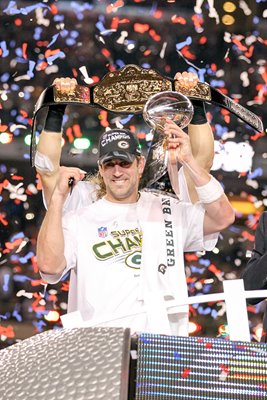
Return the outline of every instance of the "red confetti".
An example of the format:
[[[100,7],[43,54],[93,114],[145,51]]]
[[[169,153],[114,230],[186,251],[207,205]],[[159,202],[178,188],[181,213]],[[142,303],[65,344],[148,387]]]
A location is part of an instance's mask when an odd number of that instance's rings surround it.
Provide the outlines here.
[[[150,27],[149,26],[148,24],[135,23],[133,27],[135,32],[142,33],[144,33],[148,31]]]
[[[147,56],[151,54],[151,50],[149,49],[148,49],[144,51],[144,55]]]
[[[162,18],[163,14],[164,13],[160,10],[156,10],[153,15],[153,16],[155,19],[159,19]]]
[[[69,282],[63,282],[62,285],[61,290],[64,291],[68,291],[69,289]]]
[[[252,56],[254,51],[254,47],[255,46],[251,45],[248,50],[249,51],[247,51],[244,53],[247,58],[248,56],[248,58]]]
[[[113,29],[117,30],[117,29],[120,23],[121,24],[129,23],[131,21],[128,19],[124,18],[120,20],[119,18],[115,17],[112,20],[111,25],[111,29]]]
[[[78,124],[74,124],[72,128],[74,133],[74,136],[77,137],[82,137],[82,133],[80,129],[80,125]]]
[[[185,46],[180,50],[183,56],[188,59],[191,60],[195,60],[196,58],[196,56],[189,51],[189,46],[187,45]]]
[[[186,261],[190,262],[193,261],[197,261],[198,259],[197,255],[195,254],[185,254],[185,257]]]
[[[17,175],[13,175],[12,174],[11,179],[16,181],[20,181],[24,180],[24,177]]]
[[[108,58],[108,56],[109,58],[111,54],[109,50],[105,48],[101,50],[101,52],[104,56]]]
[[[10,326],[5,327],[0,325],[0,335],[2,335],[8,338],[14,338],[15,336],[14,330],[12,326],[8,325]]]
[[[44,61],[40,63],[37,68],[38,71],[42,71],[42,70],[46,69],[46,68],[48,65],[48,63]]]
[[[234,37],[233,42],[241,51],[246,51],[247,49],[247,47],[242,44],[236,37],[235,39]]]
[[[214,264],[210,264],[208,268],[209,271],[213,273],[214,273],[215,276],[220,276],[222,275],[222,271],[217,268]]]
[[[98,117],[100,121],[101,126],[106,127],[110,126],[109,125],[109,123],[107,119],[108,114],[107,111],[103,110],[101,110],[99,115]]]
[[[54,15],[58,13],[58,9],[56,5],[55,4],[51,4],[50,7],[51,13]]]
[[[47,47],[49,43],[49,41],[37,41],[36,43],[38,47]]]
[[[191,17],[191,18],[193,22],[195,27],[197,30],[200,29],[204,21],[205,20],[201,17],[195,14]]]
[[[34,256],[33,256],[30,258],[34,273],[38,273],[39,269],[38,270],[38,265],[36,261],[36,257]],[[39,285],[40,284],[44,281],[42,280],[39,280],[37,281]],[[34,286],[33,284],[32,282],[32,286]]]
[[[265,133],[263,132],[259,133],[257,133],[249,138],[253,141],[255,141],[259,139],[259,138],[265,136]]]
[[[212,71],[215,72],[217,71],[217,65],[214,63],[212,63],[211,66]]]
[[[38,293],[33,293],[33,297],[37,298],[36,299],[32,304],[32,308],[35,312],[40,311],[44,311],[45,309],[45,307],[44,306],[39,304],[39,303],[42,299],[42,296]]]
[[[8,222],[5,218],[4,214],[0,213],[0,223],[2,223],[2,225],[7,226],[8,224]]]
[[[17,20],[16,18],[14,22],[16,26],[21,26],[22,24],[22,20],[19,18],[17,18]]]
[[[241,234],[242,237],[252,242],[254,242],[255,236],[246,231],[243,231]]]
[[[221,364],[220,367],[223,372],[228,373],[230,372],[230,367],[228,366],[223,365],[225,364]]]
[[[186,19],[180,16],[177,16],[175,15],[171,17],[171,21],[175,24],[187,25],[185,24],[187,23]]]
[[[207,40],[207,37],[206,36],[202,36],[199,40],[199,44],[203,45],[206,44]]]
[[[106,11],[108,14],[113,12],[117,11],[117,9],[124,6],[124,4],[123,0],[117,0],[116,2],[111,4],[106,7]]]
[[[6,242],[5,245],[7,249],[12,250],[16,247],[18,247],[21,243],[24,240],[21,238],[19,238],[17,239],[12,242]]]
[[[0,125],[0,132],[5,132],[7,130],[8,126],[6,125]]]
[[[72,73],[75,79],[76,77],[77,79],[78,74],[77,70],[75,69],[77,68],[72,68]]]
[[[154,29],[150,29],[149,31],[149,35],[153,38],[154,41],[160,41],[161,39],[160,35],[158,35]]]
[[[24,59],[27,59],[27,54],[26,53],[28,44],[27,43],[23,43],[22,46],[22,54]]]
[[[181,375],[182,378],[187,378],[189,375],[191,371],[190,368],[186,368]]]
[[[66,130],[66,135],[69,141],[69,143],[72,143],[74,141],[74,137],[72,133],[72,128],[70,127],[69,126]]]

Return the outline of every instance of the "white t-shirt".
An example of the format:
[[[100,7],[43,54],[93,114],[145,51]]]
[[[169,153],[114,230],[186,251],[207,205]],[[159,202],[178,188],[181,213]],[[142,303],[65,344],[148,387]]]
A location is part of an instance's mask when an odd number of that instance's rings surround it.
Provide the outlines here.
[[[68,306],[68,312],[79,310],[84,320],[94,319],[97,325],[130,327],[132,331],[150,331],[146,313],[141,312],[147,290],[156,293],[162,297],[170,295],[173,299],[178,300],[187,296],[187,288],[185,275],[183,254],[187,251],[211,250],[216,243],[218,235],[203,238],[203,229],[204,209],[200,204],[194,205],[168,198],[171,205],[173,235],[169,233],[162,212],[161,196],[157,196],[151,193],[142,192],[139,201],[133,204],[121,204],[109,202],[104,199],[99,200],[92,204],[74,211],[66,213],[63,218],[63,226],[65,241],[65,255],[67,262],[66,270],[59,276],[41,275],[50,283],[55,283],[70,269],[71,275]],[[175,250],[175,256],[177,267],[174,277],[178,280],[174,284],[167,278],[168,274],[162,273],[162,266],[166,267],[168,256],[174,255],[166,243],[171,245]],[[183,333],[176,328],[173,334],[179,335]],[[181,314],[182,320],[187,312],[186,307]],[[142,233],[146,239],[142,242]],[[129,318],[126,314],[133,314]],[[144,281],[146,289],[144,293]],[[127,317],[121,318],[122,314]]]

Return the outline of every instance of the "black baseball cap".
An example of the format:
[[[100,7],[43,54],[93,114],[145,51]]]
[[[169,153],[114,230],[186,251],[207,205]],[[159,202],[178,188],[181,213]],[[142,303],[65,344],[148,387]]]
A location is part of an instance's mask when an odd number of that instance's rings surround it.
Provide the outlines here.
[[[129,130],[125,129],[114,129],[106,131],[102,134],[99,140],[99,162],[100,164],[111,160],[115,158],[130,162],[133,162],[136,156],[140,156],[141,154],[140,144],[138,140]]]

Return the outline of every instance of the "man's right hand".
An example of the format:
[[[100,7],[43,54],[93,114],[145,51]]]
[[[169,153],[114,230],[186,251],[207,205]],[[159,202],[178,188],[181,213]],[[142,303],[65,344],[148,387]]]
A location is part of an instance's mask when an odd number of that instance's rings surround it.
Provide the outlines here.
[[[70,192],[73,186],[74,185],[75,185],[84,178],[86,172],[81,170],[81,169],[74,167],[65,167],[63,166],[59,168],[59,173],[55,189],[53,195],[59,195],[65,200],[67,196]]]

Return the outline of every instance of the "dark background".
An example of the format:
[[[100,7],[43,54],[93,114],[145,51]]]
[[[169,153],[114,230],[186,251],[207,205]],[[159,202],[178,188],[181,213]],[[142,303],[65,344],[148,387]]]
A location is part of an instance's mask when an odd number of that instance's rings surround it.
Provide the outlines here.
[[[154,69],[171,78],[178,71],[188,70],[198,72],[200,78],[249,109],[266,121],[265,97],[266,93],[266,1],[232,1],[236,9],[228,14],[224,9],[226,1],[214,0],[214,10],[210,9],[211,2],[204,0],[200,10],[196,8],[196,1],[93,1],[89,2],[67,1],[1,1],[0,7],[1,17],[0,32],[0,97],[0,133],[6,133],[11,143],[0,143],[0,345],[5,347],[44,330],[61,328],[59,315],[66,312],[68,277],[58,285],[46,287],[40,279],[36,265],[35,250],[37,233],[44,214],[39,179],[29,162],[29,147],[23,140],[30,134],[34,106],[41,92],[59,76],[75,77],[79,84],[86,85],[83,67],[95,83],[108,72],[132,64]],[[266,206],[267,160],[266,135],[258,133],[234,116],[217,107],[207,104],[207,112],[216,140],[223,145],[229,141],[250,144],[254,153],[251,170],[239,173],[238,160],[232,155],[233,167],[213,170],[213,174],[223,182],[227,195],[236,207],[236,223],[222,233],[216,249],[211,253],[186,255],[186,270],[190,295],[222,292],[222,280],[238,278],[247,261],[247,256],[252,247],[257,219]],[[95,169],[95,149],[98,137],[106,126],[114,127],[116,123],[114,115],[87,106],[69,107],[66,113],[62,164],[74,165],[90,171]],[[197,328],[195,335],[215,337],[222,333],[226,322],[224,302],[192,305],[190,315]],[[150,131],[141,116],[117,117],[122,125],[135,128],[140,137],[145,152],[148,146],[144,136]],[[260,325],[264,303],[248,308],[253,340],[259,340],[256,331]],[[80,127],[81,134],[91,140],[91,147],[79,155],[73,148],[76,124]],[[232,25],[225,25],[226,13],[235,20]],[[66,134],[67,127],[73,136]]]

